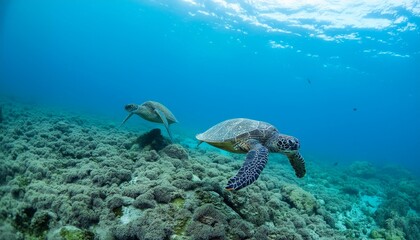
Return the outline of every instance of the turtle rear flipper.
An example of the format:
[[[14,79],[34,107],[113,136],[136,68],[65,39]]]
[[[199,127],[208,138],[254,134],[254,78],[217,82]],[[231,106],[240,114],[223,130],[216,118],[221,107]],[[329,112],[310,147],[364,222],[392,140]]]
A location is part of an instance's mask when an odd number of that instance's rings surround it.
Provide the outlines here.
[[[260,174],[264,168],[268,160],[268,156],[269,152],[268,149],[259,143],[252,145],[251,150],[247,153],[245,162],[238,172],[236,176],[232,177],[228,182],[226,189],[229,190],[238,190],[247,186],[251,184],[258,179]]]
[[[171,140],[171,141],[173,140],[172,135],[169,128],[169,124],[167,119],[165,115],[161,110],[157,109],[153,110],[158,114],[162,121],[166,129]]]
[[[300,178],[304,177],[304,176],[306,173],[305,162],[303,158],[299,152],[293,152],[295,153],[287,154],[288,159],[294,170],[297,177]]]

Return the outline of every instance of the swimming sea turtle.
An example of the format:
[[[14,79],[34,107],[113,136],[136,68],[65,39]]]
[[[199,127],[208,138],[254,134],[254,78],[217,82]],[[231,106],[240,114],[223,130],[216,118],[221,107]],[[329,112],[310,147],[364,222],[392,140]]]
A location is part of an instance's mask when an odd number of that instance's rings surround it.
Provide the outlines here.
[[[172,141],[172,135],[169,129],[169,125],[173,123],[177,123],[178,122],[174,115],[173,115],[171,111],[162,104],[158,102],[152,101],[146,101],[140,105],[136,104],[127,104],[124,109],[130,113],[124,120],[121,125],[122,125],[134,114],[138,115],[144,119],[149,121],[159,123],[163,123]]]
[[[251,184],[256,181],[267,162],[269,152],[281,153],[287,156],[298,178],[302,178],[306,172],[304,159],[298,151],[300,145],[298,139],[292,136],[281,134],[275,127],[270,124],[265,122],[242,118],[237,118],[224,121],[212,127],[205,132],[195,136],[201,143],[205,142],[216,147],[235,153],[247,153],[245,162],[236,175],[229,180],[226,189],[229,190],[238,190]]]

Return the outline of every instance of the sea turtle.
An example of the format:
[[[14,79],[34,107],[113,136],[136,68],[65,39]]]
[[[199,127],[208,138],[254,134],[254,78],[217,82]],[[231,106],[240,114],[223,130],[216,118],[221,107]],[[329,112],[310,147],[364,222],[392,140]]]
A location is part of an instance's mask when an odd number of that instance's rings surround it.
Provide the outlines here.
[[[169,128],[170,124],[179,122],[177,120],[170,110],[162,104],[158,102],[152,101],[147,101],[139,105],[137,104],[127,104],[124,109],[129,112],[128,116],[124,120],[121,125],[122,125],[134,114],[138,115],[144,119],[149,121],[159,123],[163,123],[172,141],[172,135]]]
[[[226,189],[229,190],[238,190],[251,184],[256,181],[267,162],[269,152],[281,153],[287,156],[298,178],[302,178],[306,172],[304,159],[298,151],[300,145],[298,139],[292,136],[282,134],[272,125],[268,123],[260,121],[243,118],[237,118],[224,121],[212,127],[203,133],[196,135],[196,137],[201,143],[204,142],[227,151],[237,153],[247,153],[245,162],[236,175],[229,180]]]

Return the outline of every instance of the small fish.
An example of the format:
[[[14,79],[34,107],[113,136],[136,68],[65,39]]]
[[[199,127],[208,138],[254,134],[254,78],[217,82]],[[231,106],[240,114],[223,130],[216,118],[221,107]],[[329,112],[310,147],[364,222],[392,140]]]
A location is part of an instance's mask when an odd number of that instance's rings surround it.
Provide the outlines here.
[[[334,162],[333,165],[333,166],[337,166],[338,164],[338,162]]]
[[[353,111],[357,111],[357,108],[353,108]]]
[[[308,78],[307,77],[307,81],[310,85],[311,84],[311,80]]]

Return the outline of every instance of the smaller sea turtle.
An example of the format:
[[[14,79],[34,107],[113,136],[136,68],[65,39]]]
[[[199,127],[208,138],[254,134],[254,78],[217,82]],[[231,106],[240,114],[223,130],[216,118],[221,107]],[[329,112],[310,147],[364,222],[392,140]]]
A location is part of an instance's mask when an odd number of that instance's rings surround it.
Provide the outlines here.
[[[265,122],[242,118],[237,118],[224,121],[212,127],[205,132],[195,136],[201,143],[205,142],[216,147],[235,153],[247,153],[245,162],[236,175],[229,180],[226,189],[229,190],[238,190],[251,184],[256,181],[267,162],[269,152],[280,153],[285,154],[288,158],[290,163],[295,171],[296,177],[301,178],[306,174],[305,163],[303,158],[298,151],[300,146],[298,139],[292,136],[281,134],[275,127],[270,124]]]
[[[170,124],[179,122],[177,120],[170,110],[162,104],[158,102],[152,101],[147,101],[139,105],[137,104],[127,104],[124,109],[129,112],[128,116],[124,120],[121,125],[123,125],[134,113],[146,120],[153,122],[159,123],[163,123],[172,141],[172,135],[169,128]]]

